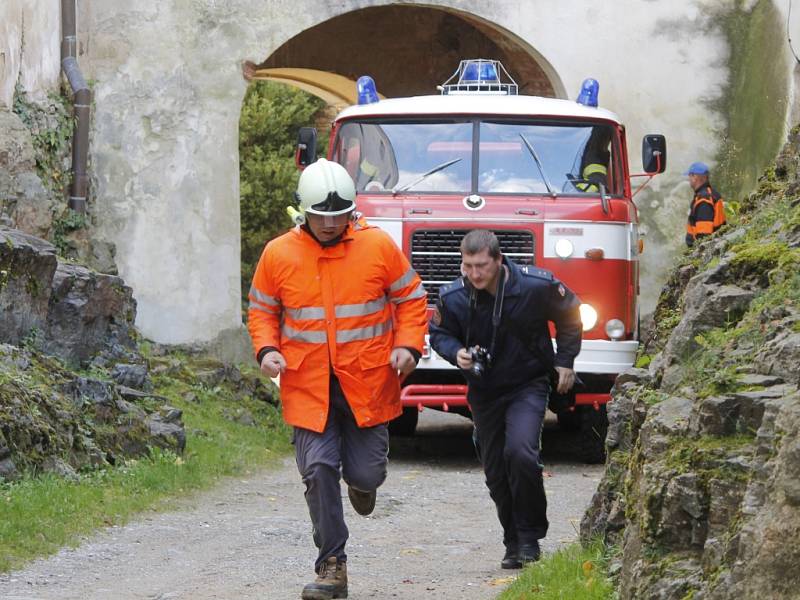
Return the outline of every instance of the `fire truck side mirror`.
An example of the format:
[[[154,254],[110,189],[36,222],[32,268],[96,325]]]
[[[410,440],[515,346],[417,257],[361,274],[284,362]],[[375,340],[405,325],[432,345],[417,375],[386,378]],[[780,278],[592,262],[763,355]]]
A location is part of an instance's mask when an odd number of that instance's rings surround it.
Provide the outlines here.
[[[642,156],[643,168],[645,172],[652,175],[665,172],[667,161],[666,141],[665,136],[658,134],[649,134],[644,136],[642,144]]]
[[[295,162],[297,166],[301,170],[316,161],[317,157],[317,132],[315,128],[311,127],[300,127],[298,135],[298,139],[295,157]]]

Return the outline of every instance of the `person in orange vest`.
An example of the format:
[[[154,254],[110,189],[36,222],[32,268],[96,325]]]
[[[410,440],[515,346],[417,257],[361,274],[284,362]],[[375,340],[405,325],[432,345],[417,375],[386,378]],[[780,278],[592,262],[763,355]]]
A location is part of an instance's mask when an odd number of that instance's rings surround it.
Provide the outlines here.
[[[303,480],[318,555],[315,562],[316,580],[304,587],[301,597],[306,600],[323,600],[347,597],[346,543],[348,536],[341,498],[340,477],[347,483],[349,500],[357,513],[368,516],[374,509],[377,489],[386,478],[388,458],[388,422],[401,414],[400,377],[412,372],[421,355],[427,326],[427,296],[420,279],[389,235],[355,216],[355,184],[342,165],[321,159],[304,169],[295,192],[300,207],[288,209],[297,226],[267,244],[258,262],[249,294],[248,327],[261,371],[268,377],[280,376],[282,410],[285,421],[292,426],[297,465]]]
[[[694,191],[694,196],[690,205],[686,229],[685,242],[690,248],[698,238],[715,233],[726,221],[723,197],[709,184],[710,170],[704,162],[693,162],[684,174],[687,178]]]

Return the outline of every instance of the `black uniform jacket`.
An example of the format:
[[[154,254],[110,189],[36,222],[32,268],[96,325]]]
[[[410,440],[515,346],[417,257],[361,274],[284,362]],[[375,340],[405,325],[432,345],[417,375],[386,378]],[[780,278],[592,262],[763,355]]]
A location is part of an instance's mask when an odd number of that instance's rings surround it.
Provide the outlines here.
[[[580,299],[548,271],[534,266],[520,266],[504,257],[503,262],[509,270],[501,319],[497,334],[492,365],[484,377],[476,377],[467,371],[463,371],[469,385],[477,389],[497,391],[511,390],[539,376],[547,374],[552,366],[573,368],[574,360],[580,351],[582,327],[579,310]],[[479,290],[469,329],[469,340],[466,340],[471,287],[467,279],[463,277],[440,287],[437,309],[430,324],[430,342],[435,351],[454,366],[458,349],[478,345],[489,349],[492,338],[492,314],[495,297],[485,291]],[[548,324],[549,320],[555,322],[557,351],[554,355]],[[532,342],[539,351],[530,350]]]

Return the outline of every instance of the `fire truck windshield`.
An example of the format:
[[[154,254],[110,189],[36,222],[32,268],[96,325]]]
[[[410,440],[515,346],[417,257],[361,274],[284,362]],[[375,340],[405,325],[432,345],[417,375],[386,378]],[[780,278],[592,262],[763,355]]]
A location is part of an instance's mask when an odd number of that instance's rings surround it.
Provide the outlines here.
[[[513,121],[464,119],[460,121],[347,121],[338,128],[332,158],[344,166],[353,177],[359,192],[386,193],[399,190],[408,194],[426,193],[483,194],[549,194],[548,182],[553,193],[566,196],[607,193],[613,195],[622,194],[622,178],[617,169],[618,144],[615,129],[609,124],[579,122]]]

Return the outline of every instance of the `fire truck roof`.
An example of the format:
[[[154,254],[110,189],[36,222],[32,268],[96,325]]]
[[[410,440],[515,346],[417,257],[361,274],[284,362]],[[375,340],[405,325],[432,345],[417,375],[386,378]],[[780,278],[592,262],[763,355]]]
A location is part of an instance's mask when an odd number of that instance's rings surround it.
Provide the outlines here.
[[[335,120],[364,117],[373,117],[429,115],[489,115],[496,116],[573,117],[581,119],[602,120],[620,123],[619,117],[610,111],[600,108],[588,107],[573,101],[532,96],[504,95],[456,94],[452,95],[435,95],[388,99],[373,103],[348,107],[339,114]]]

